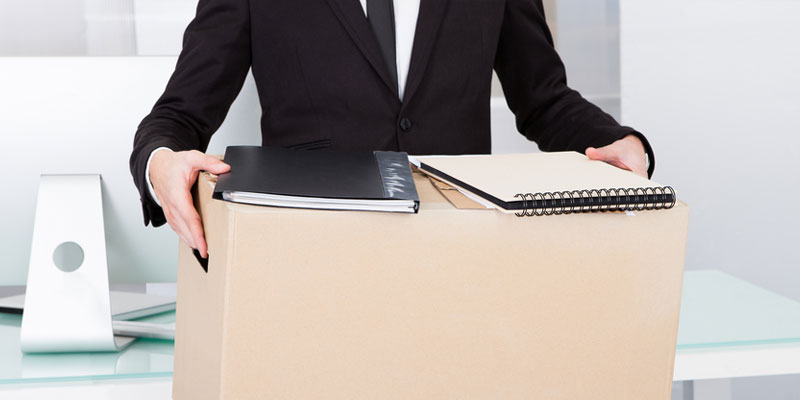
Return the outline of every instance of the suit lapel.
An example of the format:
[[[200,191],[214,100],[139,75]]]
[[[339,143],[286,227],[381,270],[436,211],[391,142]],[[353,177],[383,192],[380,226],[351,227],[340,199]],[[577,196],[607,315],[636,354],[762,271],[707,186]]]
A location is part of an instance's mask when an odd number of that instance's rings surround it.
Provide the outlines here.
[[[404,107],[415,93],[424,75],[434,44],[438,32],[447,7],[447,0],[421,0],[412,53],[403,102]]]
[[[367,59],[389,89],[396,93],[396,90],[388,73],[388,68],[383,60],[377,40],[365,16],[364,11],[358,0],[327,0],[334,13],[338,18],[359,49]]]

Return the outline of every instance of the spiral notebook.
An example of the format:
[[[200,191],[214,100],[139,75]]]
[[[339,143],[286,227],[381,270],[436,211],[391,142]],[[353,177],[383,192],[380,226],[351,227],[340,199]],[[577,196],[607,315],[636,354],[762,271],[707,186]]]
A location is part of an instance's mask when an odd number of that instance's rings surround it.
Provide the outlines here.
[[[214,193],[215,198],[233,202],[268,206],[333,210],[374,211],[416,213],[419,207],[419,200],[406,153],[378,151],[372,152],[346,152],[299,150],[274,147],[248,146],[228,146],[223,160],[231,166],[230,172],[219,176]]]
[[[427,156],[415,157],[411,160],[423,172],[447,183],[467,193],[479,197],[502,211],[522,216],[535,216],[587,212],[655,210],[672,208],[677,200],[675,192],[671,186],[663,186],[629,171],[623,170],[600,161],[589,160],[585,155],[575,152],[540,153],[495,155],[445,156]]]

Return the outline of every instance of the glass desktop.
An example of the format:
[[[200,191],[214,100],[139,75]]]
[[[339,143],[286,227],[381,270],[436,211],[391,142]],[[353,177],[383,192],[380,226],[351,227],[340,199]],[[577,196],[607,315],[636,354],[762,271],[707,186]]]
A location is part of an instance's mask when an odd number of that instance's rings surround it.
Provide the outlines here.
[[[677,349],[715,348],[800,342],[800,303],[719,271],[711,270],[685,272]],[[24,354],[20,351],[19,334],[21,315],[0,314],[0,384],[54,382],[113,379],[170,377],[173,370],[173,341],[140,339],[120,353]],[[170,312],[142,319],[151,322],[174,323],[175,313]]]

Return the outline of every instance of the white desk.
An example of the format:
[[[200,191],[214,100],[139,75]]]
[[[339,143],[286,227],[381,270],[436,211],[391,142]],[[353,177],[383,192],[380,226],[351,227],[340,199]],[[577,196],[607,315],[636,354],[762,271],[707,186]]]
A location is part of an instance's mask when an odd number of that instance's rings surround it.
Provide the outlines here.
[[[16,384],[3,385],[0,389],[0,398],[7,400],[49,399],[70,400],[167,400],[171,399],[172,377],[162,378],[146,378],[76,381],[72,382],[59,382]]]
[[[682,299],[681,320],[673,380],[684,382],[683,391],[686,400],[712,397],[716,399],[731,398],[730,378],[792,374],[800,374],[800,303],[718,271],[691,271],[686,273]]]
[[[800,374],[800,303],[786,298],[718,271],[689,271],[685,276],[680,330],[675,363],[674,380],[683,383],[684,398],[702,400],[712,393],[716,399],[730,397],[730,382],[719,378],[728,378],[788,374]],[[171,398],[172,347],[170,342],[140,341],[124,352],[117,354],[23,356],[18,349],[19,316],[0,315],[0,399],[37,399],[41,398],[80,399],[139,399],[158,400]],[[172,316],[162,315],[162,319]]]

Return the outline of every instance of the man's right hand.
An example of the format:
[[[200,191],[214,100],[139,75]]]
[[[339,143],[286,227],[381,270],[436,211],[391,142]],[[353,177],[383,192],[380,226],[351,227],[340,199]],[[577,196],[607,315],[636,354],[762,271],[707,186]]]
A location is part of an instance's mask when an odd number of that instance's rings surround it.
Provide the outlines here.
[[[192,248],[197,250],[203,258],[207,258],[207,246],[200,217],[194,206],[190,190],[197,179],[200,171],[204,170],[214,174],[221,174],[229,171],[231,167],[218,159],[195,150],[175,152],[164,150],[154,152],[150,163],[149,178],[169,224],[182,240]]]

